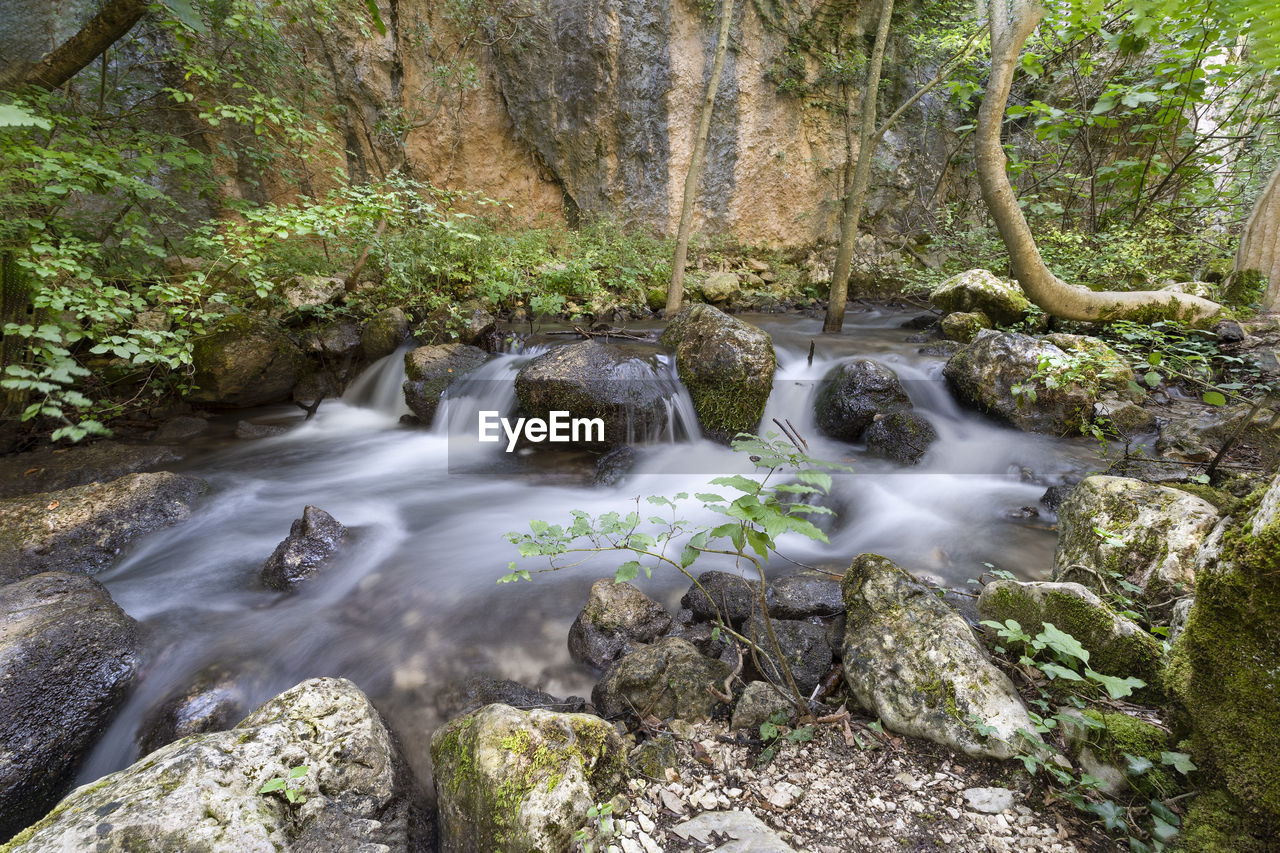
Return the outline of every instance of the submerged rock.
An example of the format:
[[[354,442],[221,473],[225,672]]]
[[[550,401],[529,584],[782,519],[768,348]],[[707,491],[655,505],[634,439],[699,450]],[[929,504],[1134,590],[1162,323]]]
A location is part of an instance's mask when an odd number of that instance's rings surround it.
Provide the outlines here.
[[[913,411],[899,411],[875,419],[864,435],[868,451],[903,465],[916,465],[939,436],[928,419]]]
[[[48,816],[13,839],[13,851],[235,850],[240,851],[377,849],[408,850],[430,844],[430,827],[420,811],[412,779],[383,721],[363,693],[345,679],[320,678],[307,681],[272,699],[230,731],[199,735],[164,746],[131,766],[71,792]],[[288,778],[291,770],[301,767],[307,771],[289,783],[304,794],[306,803],[290,804],[283,795],[258,793],[268,780]]]
[[[1003,280],[985,269],[973,269],[961,273],[943,282],[930,295],[930,301],[944,313],[961,312],[981,312],[993,322],[1003,325],[1010,325],[1023,319],[1031,309],[1032,305],[1016,282]]]
[[[911,404],[895,373],[879,362],[869,359],[854,359],[837,365],[828,372],[820,384],[815,401],[816,426],[825,434],[839,440],[853,442],[860,440],[877,415],[885,415],[910,409]]]
[[[594,803],[609,801],[623,783],[626,752],[614,728],[597,717],[583,714],[562,714],[539,710],[524,712],[498,703],[446,723],[431,738],[431,753],[440,820],[441,848],[458,853],[489,853],[496,850],[526,853],[567,850]]]
[[[137,672],[141,647],[138,624],[118,607],[100,584],[85,575],[48,572],[0,588],[0,839],[4,839],[41,817],[68,790],[78,765],[97,738],[102,734]],[[92,849],[75,845],[64,849]]]
[[[488,359],[488,354],[476,347],[457,343],[418,347],[405,355],[406,380],[402,386],[406,403],[424,425],[430,425],[442,398],[450,384],[481,365]]]
[[[186,395],[188,400],[230,407],[251,407],[288,399],[303,370],[304,356],[293,342],[271,324],[244,314],[232,314],[221,319],[207,335],[194,341],[192,352],[192,383],[195,388]]]
[[[140,751],[144,755],[182,738],[211,731],[223,731],[233,728],[246,714],[247,695],[230,671],[214,666],[203,671],[184,689],[169,696],[149,715],[140,728],[138,743]]]
[[[628,445],[622,445],[612,449],[600,457],[596,463],[592,484],[601,487],[611,487],[616,486],[623,482],[634,467],[638,460],[638,455],[634,448]]]
[[[57,491],[0,500],[0,584],[50,570],[95,573],[110,565],[124,546],[145,533],[186,520],[197,497],[207,490],[208,484],[197,478],[166,472],[132,474],[107,483],[98,483]]]
[[[1006,759],[1018,754],[1023,737],[1018,730],[1034,731],[1026,709],[1008,677],[991,662],[963,618],[936,597],[931,590],[884,557],[865,553],[854,560],[842,583],[847,614],[843,661],[846,682],[859,705],[893,731],[943,744],[973,756]],[[975,719],[993,728],[989,736],[979,735],[974,728]]]
[[[642,647],[614,663],[592,690],[592,700],[601,716],[612,719],[626,716],[641,717],[651,715],[659,719],[697,720],[710,717],[719,701],[708,692],[708,685],[723,691],[725,680],[732,671],[728,664],[702,656],[692,644],[680,638],[667,637],[652,645]]]
[[[312,575],[337,552],[349,536],[348,529],[326,512],[314,506],[306,506],[302,517],[291,524],[289,536],[278,545],[261,570],[262,582],[269,588],[282,591],[292,589]]]
[[[653,642],[670,628],[672,618],[663,607],[630,583],[616,583],[611,579],[601,579],[593,583],[587,603],[570,627],[568,644],[571,657],[578,662],[602,669],[620,657],[633,651],[641,645]]]
[[[435,706],[443,717],[450,718],[471,712],[490,704],[502,704],[521,710],[541,709],[562,712],[581,712],[586,705],[585,700],[575,695],[562,700],[544,691],[529,687],[513,680],[475,676],[463,682],[449,685],[435,692]]]
[[[691,304],[684,306],[671,320],[660,339],[663,346],[674,351],[680,379],[689,391],[703,431],[714,437],[731,438],[737,433],[754,431],[760,423],[772,386],[776,357],[770,336],[761,329],[707,305]]]

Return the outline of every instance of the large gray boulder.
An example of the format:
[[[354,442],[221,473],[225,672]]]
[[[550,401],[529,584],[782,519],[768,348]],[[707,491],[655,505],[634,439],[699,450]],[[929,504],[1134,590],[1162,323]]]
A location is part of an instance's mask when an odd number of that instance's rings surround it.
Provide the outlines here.
[[[1123,477],[1091,476],[1078,484],[1059,508],[1059,538],[1055,558],[1053,580],[1077,582],[1096,591],[1115,585],[1119,577],[1141,588],[1148,603],[1158,603],[1190,592],[1194,584],[1197,552],[1220,518],[1217,509],[1207,501],[1181,490]]]
[[[423,424],[430,425],[443,395],[451,383],[483,364],[489,356],[477,347],[456,343],[418,347],[405,355],[406,381],[402,384],[406,403]]]
[[[203,337],[195,340],[192,351],[192,390],[186,396],[191,401],[227,407],[251,407],[287,399],[302,375],[305,359],[298,347],[285,335],[271,324],[245,314],[232,314],[223,318]]]
[[[702,656],[692,644],[678,637],[667,637],[654,644],[642,647],[617,661],[596,685],[592,693],[592,701],[600,714],[610,719],[631,716],[641,718],[650,714],[659,719],[675,718],[689,720],[709,719],[719,701],[708,692],[709,685],[723,691],[725,680],[732,671],[728,664]]]
[[[815,402],[816,424],[821,431],[830,437],[849,442],[858,441],[877,416],[911,409],[911,404],[896,375],[891,369],[874,360],[861,358],[843,362],[833,367],[824,378],[818,390]]]
[[[320,678],[307,681],[270,700],[232,730],[193,736],[165,746],[127,768],[73,791],[46,817],[17,836],[6,853],[73,850],[116,851],[235,851],[418,850],[430,841],[427,824],[416,808],[412,779],[378,713],[359,689],[346,679]],[[308,770],[291,783],[306,797],[305,803],[291,805],[281,793],[259,794],[262,785],[302,766]]]
[[[843,649],[844,675],[853,697],[868,714],[879,717],[889,730],[936,742],[973,756],[1003,759],[1019,754],[1024,738],[1018,731],[1033,732],[1033,726],[1020,697],[1007,676],[993,664],[963,618],[934,595],[932,591],[887,558],[867,553],[855,559],[841,582],[848,616]],[[993,727],[988,737],[976,733],[975,721]]]
[[[667,401],[675,389],[664,376],[658,363],[657,352],[651,348],[589,340],[556,347],[532,359],[521,368],[516,379],[516,392],[521,405],[534,416],[546,419],[551,411],[566,411],[571,418],[601,418],[604,423],[604,444],[620,444],[644,439],[652,431],[667,422]],[[598,442],[578,441],[573,444],[599,446]]]
[[[41,817],[65,793],[83,756],[102,732],[125,695],[138,669],[141,646],[138,623],[123,613],[100,584],[85,575],[48,572],[0,588],[0,839],[6,838]]]
[[[520,711],[503,704],[492,704],[445,724],[433,735],[430,746],[439,811],[442,849],[457,853],[539,853],[569,849],[574,835],[587,819],[587,812],[595,803],[609,801],[623,784],[626,750],[614,729],[598,717],[582,714],[563,714],[542,710]]]
[[[278,545],[261,570],[262,580],[268,588],[284,591],[293,589],[312,575],[337,553],[349,536],[348,529],[323,510],[313,506],[306,506],[302,517],[291,524],[289,536]]]
[[[110,565],[124,546],[145,533],[188,519],[194,502],[209,486],[198,478],[166,472],[132,474],[107,483],[94,483],[62,490],[0,500],[0,584],[49,570],[95,573]]]
[[[671,624],[671,616],[662,606],[630,583],[615,583],[613,579],[603,578],[592,584],[587,603],[570,627],[568,642],[570,655],[574,660],[601,669],[644,644],[651,643],[667,631]]]
[[[945,314],[955,312],[980,312],[998,324],[1007,325],[1015,323],[1024,318],[1032,306],[1016,281],[1000,279],[985,269],[973,269],[961,273],[943,282],[930,295],[931,302]]]
[[[770,336],[761,329],[704,304],[690,304],[682,308],[671,320],[660,339],[663,346],[674,352],[680,379],[689,391],[700,423],[704,431],[715,437],[730,438],[737,433],[755,431],[763,415],[776,367],[776,357]]]

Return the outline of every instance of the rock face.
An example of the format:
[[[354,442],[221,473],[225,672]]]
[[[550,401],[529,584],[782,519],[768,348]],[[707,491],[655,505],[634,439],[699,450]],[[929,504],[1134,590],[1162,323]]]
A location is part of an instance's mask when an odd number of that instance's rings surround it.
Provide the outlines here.
[[[754,431],[762,418],[776,367],[776,357],[770,336],[758,328],[707,305],[686,305],[671,320],[661,337],[662,345],[675,353],[680,379],[689,391],[700,423],[705,431],[712,436],[732,438],[737,432]]]
[[[830,370],[824,378],[816,396],[815,411],[817,427],[825,434],[840,441],[857,442],[876,417],[910,409],[911,404],[895,373],[887,367],[871,359],[856,359],[839,364]]]
[[[1073,581],[1097,590],[1100,581],[1110,584],[1116,574],[1141,587],[1145,598],[1154,603],[1189,592],[1194,582],[1197,554],[1202,542],[1220,518],[1213,504],[1180,490],[1122,477],[1092,476],[1079,483],[1059,508],[1059,541],[1055,556],[1054,580]],[[1107,532],[1106,536],[1099,535],[1094,528]]]
[[[441,399],[450,384],[485,362],[489,356],[482,350],[473,346],[455,343],[418,347],[405,355],[406,379],[403,388],[406,403],[423,424],[431,424]]]
[[[661,374],[654,350],[589,340],[583,342],[556,347],[526,363],[516,377],[516,394],[522,406],[535,417],[546,418],[551,411],[568,411],[571,418],[601,418],[604,422],[604,445],[643,440],[649,432],[666,423],[666,400],[674,390]],[[599,446],[600,442],[578,441],[580,445]]]
[[[392,307],[380,312],[368,321],[361,333],[360,342],[361,355],[367,361],[375,361],[393,353],[405,339],[409,330],[409,319],[403,310],[397,307]]]
[[[459,853],[489,853],[496,850],[529,853],[569,849],[574,833],[585,823],[587,810],[595,803],[609,800],[623,783],[626,752],[614,729],[598,717],[581,714],[562,714],[540,710],[526,712],[495,703],[446,724],[433,735],[430,748],[440,816],[441,848]]]
[[[616,662],[592,690],[592,702],[605,718],[652,715],[660,719],[674,718],[692,720],[708,718],[718,701],[706,690],[709,685],[723,691],[723,683],[732,671],[728,664],[702,656],[690,642],[676,637],[667,637],[655,644],[643,647]]]
[[[570,654],[574,660],[602,669],[620,657],[661,636],[671,626],[671,617],[662,606],[629,583],[616,583],[611,579],[599,579],[592,585],[588,601],[570,628],[568,641]]]
[[[1091,591],[1077,583],[1022,583],[1011,580],[999,580],[986,584],[979,598],[978,611],[982,619],[1003,623],[1010,619],[1017,621],[1033,638],[1048,622],[1071,635],[1089,652],[1089,666],[1099,673],[1116,676],[1136,676],[1148,685],[1141,695],[1151,697],[1159,694],[1163,652],[1159,642],[1134,622],[1116,613]]]
[[[903,465],[915,465],[925,455],[938,436],[931,423],[924,417],[913,411],[899,411],[875,419],[864,435],[868,451]]]
[[[930,295],[931,302],[945,313],[960,312],[980,312],[991,321],[1003,325],[1010,325],[1023,319],[1032,306],[1017,282],[1001,280],[987,270],[973,269],[959,274],[942,283]]]
[[[125,769],[75,790],[45,817],[13,840],[13,851],[239,850],[244,851],[370,849],[412,850],[430,841],[428,826],[414,804],[412,779],[377,711],[349,680],[322,678],[306,681],[265,704],[231,731],[200,735],[165,746]],[[290,806],[281,794],[259,795],[259,787],[301,765],[309,769],[293,783],[307,796],[304,805]]]
[[[129,475],[105,484],[98,483],[57,491],[0,500],[0,584],[50,570],[93,573],[110,566],[123,546],[145,533],[188,519],[193,501],[209,487],[202,479],[165,472]]]
[[[304,360],[302,353],[290,339],[270,324],[243,314],[232,314],[220,320],[207,335],[194,343],[192,354],[194,372],[192,378],[195,389],[186,396],[192,401],[231,407],[250,407],[287,399],[301,376]]]
[[[1026,709],[1009,679],[990,661],[965,621],[919,582],[885,557],[868,554],[857,557],[841,582],[848,616],[842,656],[846,681],[854,698],[869,714],[878,716],[890,730],[947,745],[973,756],[1008,758],[1018,753],[1019,730],[1033,731]],[[989,737],[982,737],[973,730],[971,716],[995,728]]]
[[[313,506],[306,506],[302,517],[292,523],[289,536],[278,545],[261,570],[263,582],[269,588],[283,591],[292,589],[312,575],[337,552],[348,537],[348,530],[325,511]]]
[[[83,575],[48,572],[0,588],[0,840],[8,837],[41,817],[68,788],[81,758],[105,728],[138,669],[141,646],[138,624],[122,612],[99,583]]]

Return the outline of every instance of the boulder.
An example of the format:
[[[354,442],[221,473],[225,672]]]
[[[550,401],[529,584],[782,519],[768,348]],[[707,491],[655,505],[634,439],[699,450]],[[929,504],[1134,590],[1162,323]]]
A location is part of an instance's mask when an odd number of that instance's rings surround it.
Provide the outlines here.
[[[345,282],[343,278],[317,275],[298,275],[287,281],[279,292],[286,306],[291,310],[320,307],[328,304],[339,298],[345,291]]]
[[[833,655],[824,624],[806,621],[771,618],[773,630],[780,651],[800,691],[808,697],[832,667]],[[756,654],[764,671],[759,673],[767,680],[780,685],[786,684],[785,676],[777,661],[777,654],[772,647],[763,616],[756,613],[744,626],[742,633],[758,644],[762,650]]]
[[[770,615],[780,619],[807,619],[811,617],[829,618],[843,614],[844,606],[839,580],[825,573],[810,571],[805,571],[776,580],[770,586],[772,595],[769,601]]]
[[[626,753],[620,738],[610,725],[595,716],[537,710],[526,712],[495,703],[447,723],[432,736],[430,750],[438,802],[442,849],[461,853],[489,853],[496,850],[524,853],[567,850],[594,803],[609,801],[623,784]]]
[[[852,696],[869,715],[878,716],[890,730],[952,747],[968,755],[1005,759],[1019,753],[1025,733],[1035,730],[1026,709],[1008,677],[992,663],[962,617],[937,598],[930,589],[883,556],[865,553],[854,560],[841,583],[848,617],[843,647],[844,674]],[[979,735],[974,727],[975,720],[992,727],[989,735]]]
[[[431,841],[429,826],[418,808],[413,781],[387,728],[364,694],[346,679],[319,678],[306,681],[269,701],[230,731],[197,735],[165,746],[126,768],[75,790],[43,819],[13,839],[11,852],[33,853],[37,851],[228,850],[244,851],[417,849]],[[288,778],[291,770],[304,766],[307,771],[287,784],[300,791],[306,800],[293,805],[280,793],[259,793],[267,781]]]
[[[1180,787],[1172,769],[1163,765],[1161,753],[1175,749],[1170,733],[1149,722],[1121,712],[1106,712],[1094,709],[1059,708],[1064,741],[1083,771],[1102,781],[1101,791],[1109,796],[1116,796],[1131,788],[1149,797],[1168,798]],[[1130,773],[1128,756],[1145,759],[1152,765],[1142,774]]]
[[[515,386],[520,404],[533,416],[547,418],[550,411],[567,411],[571,418],[601,418],[604,422],[604,443],[608,445],[644,440],[649,433],[665,425],[667,420],[667,400],[676,390],[661,371],[656,352],[648,347],[588,340],[554,348],[528,361],[517,374]],[[578,441],[576,445],[599,446],[598,442]]]
[[[740,292],[741,283],[737,274],[730,272],[711,273],[701,284],[700,289],[702,297],[706,302],[716,305],[725,305],[732,301]]]
[[[162,423],[151,436],[151,440],[159,444],[173,443],[177,444],[184,443],[207,432],[209,428],[208,419],[195,416],[186,415],[172,418]]]
[[[95,482],[107,482],[179,459],[180,455],[171,448],[123,443],[118,441],[98,441],[78,444],[68,448],[49,447],[4,457],[0,461],[0,498],[66,489]]]
[[[629,583],[617,583],[608,578],[598,580],[592,585],[587,603],[570,627],[568,642],[570,655],[576,661],[601,669],[644,644],[651,643],[667,631],[671,624],[671,617],[662,606]]]
[[[1160,643],[1133,621],[1116,613],[1092,592],[1080,584],[1043,582],[1024,583],[1012,580],[999,580],[986,584],[977,602],[980,618],[1001,623],[1013,619],[1033,638],[1047,622],[1073,636],[1089,654],[1089,667],[1105,675],[1140,678],[1148,686],[1138,693],[1139,697],[1159,698],[1163,651]]]
[[[702,656],[692,644],[680,638],[667,637],[654,644],[642,647],[614,663],[592,690],[592,701],[600,714],[609,719],[631,716],[641,718],[651,715],[659,719],[699,720],[710,717],[719,701],[708,692],[708,685],[723,691],[725,679],[733,672],[729,664]]]
[[[776,712],[783,712],[789,719],[794,712],[793,704],[784,691],[765,681],[753,681],[748,683],[735,705],[730,724],[731,730],[744,729],[754,736],[758,733],[759,726],[770,719]]]
[[[815,403],[816,426],[825,434],[839,440],[853,442],[860,440],[877,415],[885,415],[910,409],[911,404],[896,375],[891,369],[871,359],[855,359],[836,365],[826,374],[817,392]]]
[[[1141,402],[1146,396],[1140,389],[1135,390],[1136,376],[1128,361],[1103,341],[1093,336],[1058,332],[1043,335],[1040,340],[1056,346],[1071,356],[1087,359],[1091,364],[1089,372],[1092,381],[1099,389],[1135,402]]]
[[[735,626],[741,625],[751,614],[756,607],[757,593],[756,586],[739,575],[718,571],[706,571],[698,576],[697,583],[691,586],[681,599],[681,607],[691,610],[696,620],[711,621],[722,617]]]
[[[133,474],[108,482],[0,500],[0,584],[49,570],[94,573],[109,567],[124,546],[145,533],[183,521],[190,516],[193,502],[208,489],[208,484],[197,478],[166,472]]]
[[[457,343],[417,347],[405,355],[406,380],[402,386],[406,403],[423,424],[430,426],[440,401],[450,384],[484,363],[489,357],[484,351],[476,347]]]
[[[141,753],[146,754],[184,737],[214,731],[224,731],[232,728],[247,714],[247,695],[232,673],[221,666],[212,666],[203,671],[185,688],[170,694],[145,719],[139,730],[138,744]]]
[[[403,310],[397,307],[392,307],[379,312],[367,321],[361,333],[360,350],[362,357],[367,361],[372,362],[391,354],[405,341],[409,331],[409,319]]]
[[[942,335],[947,339],[963,343],[967,343],[973,340],[981,331],[992,327],[992,323],[985,313],[978,311],[971,312],[954,312],[944,316],[939,325]]]
[[[192,352],[192,390],[186,396],[190,401],[235,408],[257,406],[288,399],[303,370],[304,356],[295,344],[274,326],[245,314],[232,314],[223,318],[204,336],[194,342]]]
[[[487,351],[492,351],[494,340],[497,335],[497,321],[493,314],[482,307],[463,308],[462,321],[457,327],[458,341],[464,345],[475,346]]]
[[[1095,424],[1108,425],[1122,436],[1131,436],[1152,431],[1156,428],[1156,416],[1142,406],[1128,399],[1124,399],[1113,393],[1106,393],[1093,406],[1092,420]]]
[[[730,438],[737,433],[754,431],[758,426],[771,391],[776,359],[771,337],[762,330],[707,305],[690,304],[684,306],[671,320],[660,339],[663,346],[674,351],[680,379],[689,391],[700,423],[704,431],[715,437]]]
[[[649,737],[629,752],[627,762],[632,776],[666,784],[667,779],[666,772],[667,768],[676,768],[680,762],[675,737],[667,733]]]
[[[875,418],[863,435],[869,452],[904,465],[916,465],[937,439],[937,433],[927,418],[913,411],[900,411]]]
[[[0,839],[4,839],[43,816],[68,789],[81,760],[106,727],[136,675],[142,646],[138,624],[119,608],[100,584],[85,575],[50,572],[0,587]],[[65,849],[89,849],[72,845]]]
[[[262,582],[269,588],[282,591],[291,590],[312,575],[337,552],[349,536],[348,529],[326,512],[314,506],[305,506],[303,516],[292,523],[288,537],[280,542],[261,570]]]
[[[1177,597],[1193,588],[1197,551],[1220,517],[1215,506],[1182,490],[1121,477],[1092,476],[1079,483],[1059,508],[1059,534],[1053,580],[1077,582],[1098,591],[1122,578],[1142,588],[1144,598],[1152,604]]]
[[[930,301],[944,313],[961,312],[981,312],[997,324],[1006,325],[1017,323],[1025,317],[1032,307],[1019,285],[1012,280],[1006,281],[983,269],[973,269],[956,275],[940,284],[930,295]]]
[[[304,339],[304,349],[309,352],[340,359],[353,358],[359,354],[361,349],[361,330],[359,325],[352,320],[342,319],[330,323],[318,329]]]

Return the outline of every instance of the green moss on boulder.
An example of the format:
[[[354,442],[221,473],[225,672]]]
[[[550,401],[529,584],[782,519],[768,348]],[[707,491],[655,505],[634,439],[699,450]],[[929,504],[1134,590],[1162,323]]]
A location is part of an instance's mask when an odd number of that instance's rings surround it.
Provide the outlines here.
[[[284,334],[269,323],[246,314],[232,314],[223,318],[203,337],[194,341],[192,355],[193,369],[192,382],[194,389],[186,395],[191,401],[231,407],[252,407],[288,398],[303,372],[305,360],[299,348]]]
[[[981,312],[997,324],[1006,325],[1016,323],[1024,318],[1032,306],[1016,281],[1000,279],[987,270],[973,269],[961,273],[945,281],[930,294],[930,301],[945,313],[962,312]]]

